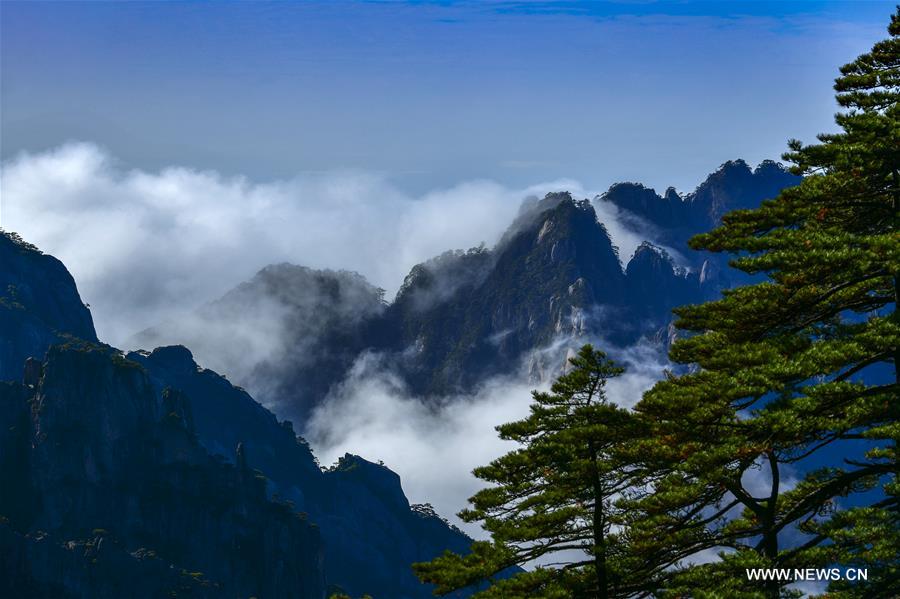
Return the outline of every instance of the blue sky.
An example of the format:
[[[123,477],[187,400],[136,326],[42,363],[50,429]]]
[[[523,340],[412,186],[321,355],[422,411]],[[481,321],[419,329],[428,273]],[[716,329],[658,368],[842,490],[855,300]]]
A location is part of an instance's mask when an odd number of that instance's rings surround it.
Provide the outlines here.
[[[831,84],[838,68],[883,36],[894,2],[563,2],[144,3],[0,2],[2,65],[2,158],[46,150],[71,139],[97,143],[127,167],[155,170],[170,164],[193,167],[265,181],[337,169],[375,170],[412,194],[482,177],[517,187],[568,176],[595,190],[619,180],[642,180],[661,189],[670,184],[687,191],[722,161],[742,156],[751,162],[779,157],[789,136],[806,140],[832,127],[833,101]]]

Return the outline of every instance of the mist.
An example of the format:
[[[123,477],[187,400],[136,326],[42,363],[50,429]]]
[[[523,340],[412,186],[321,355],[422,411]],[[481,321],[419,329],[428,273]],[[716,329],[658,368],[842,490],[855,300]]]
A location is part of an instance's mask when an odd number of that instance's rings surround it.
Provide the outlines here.
[[[356,171],[307,172],[289,180],[262,182],[176,166],[153,172],[126,168],[101,147],[90,143],[71,143],[43,153],[24,154],[3,165],[1,225],[62,260],[76,280],[83,300],[90,304],[100,338],[123,348],[185,342],[201,365],[222,372],[261,398],[266,396],[264,380],[254,369],[261,363],[298,364],[297,354],[318,346],[320,332],[335,329],[315,320],[327,309],[351,329],[360,317],[376,312],[377,286],[385,289],[389,301],[411,268],[451,249],[495,244],[514,220],[524,198],[566,189],[574,198],[597,197],[573,180],[550,181],[519,189],[484,180],[466,182],[413,197],[399,189],[384,174]],[[428,503],[474,536],[484,536],[478,528],[460,523],[455,515],[481,485],[470,472],[511,448],[497,437],[494,426],[526,416],[532,388],[547,388],[571,348],[587,340],[563,339],[531,355],[521,372],[489,380],[469,395],[441,398],[429,404],[412,395],[378,354],[364,353],[312,414],[303,431],[323,464],[329,464],[348,451],[385,464],[399,473],[411,503]],[[627,348],[606,348],[629,368],[626,374],[608,383],[610,400],[631,407],[661,374],[666,364],[658,344],[646,343]],[[318,269],[347,269],[324,277],[346,281],[336,299],[311,282],[320,275],[312,270],[282,288],[281,296],[261,293],[259,287],[238,286],[266,266],[286,262]],[[647,236],[627,227],[612,204],[594,201],[598,214],[625,262]],[[212,301],[229,292],[230,303]]]
[[[427,404],[410,394],[400,379],[387,368],[379,355],[368,353],[358,359],[349,375],[314,412],[303,433],[323,465],[333,463],[346,452],[355,453],[371,461],[381,461],[400,475],[404,490],[411,503],[431,503],[439,514],[475,538],[487,538],[479,526],[463,522],[455,515],[467,505],[467,499],[486,484],[472,476],[472,470],[515,448],[515,443],[500,440],[494,427],[528,416],[532,389],[548,390],[552,379],[531,382],[523,374],[525,364],[518,374],[490,379],[472,394],[445,398],[437,405]],[[661,378],[667,363],[659,345],[647,342],[624,348],[611,347],[602,340],[590,340],[627,368],[625,374],[609,381],[606,390],[608,400],[624,407],[632,407],[652,384]],[[544,351],[556,360],[552,374],[559,374],[565,358],[572,355],[571,349],[589,340],[562,339]]]
[[[218,297],[270,263],[289,262],[315,268],[346,269],[360,273],[373,284],[386,290],[389,300],[411,267],[447,250],[474,247],[483,242],[492,247],[512,221],[525,197],[566,189],[576,198],[596,196],[572,180],[545,181],[525,188],[510,188],[490,180],[471,181],[413,196],[396,187],[384,173],[343,170],[299,174],[292,179],[257,182],[241,176],[225,176],[215,171],[173,166],[154,172],[127,168],[103,148],[92,143],[74,142],[44,152],[23,154],[3,164],[0,185],[0,225],[62,260],[75,278],[84,301],[90,304],[100,338],[123,347],[131,336],[148,327],[176,318]],[[604,206],[599,213],[625,261],[643,239],[618,222],[615,211]]]

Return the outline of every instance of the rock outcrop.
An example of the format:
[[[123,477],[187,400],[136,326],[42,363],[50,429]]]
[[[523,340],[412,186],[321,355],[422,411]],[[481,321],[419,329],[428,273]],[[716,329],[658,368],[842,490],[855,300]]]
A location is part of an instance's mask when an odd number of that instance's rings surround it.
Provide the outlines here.
[[[399,476],[384,466],[371,463],[357,456],[347,455],[334,467],[325,471],[320,469],[306,442],[296,435],[290,422],[278,420],[243,390],[233,386],[221,375],[198,366],[186,347],[159,347],[152,352],[131,352],[125,357],[143,368],[158,395],[175,388],[189,399],[198,442],[210,453],[229,463],[239,464],[232,448],[240,444],[243,464],[266,477],[269,495],[289,503],[294,509],[307,514],[317,526],[323,539],[325,578],[329,585],[358,597],[367,593],[375,597],[407,598],[430,597],[430,589],[415,578],[410,567],[412,563],[429,560],[446,550],[466,552],[472,540],[435,515],[424,514],[411,508],[403,492]]]
[[[48,346],[70,337],[93,341],[97,340],[90,312],[79,296],[74,280],[59,260],[41,252],[15,235],[0,230],[0,380],[20,380],[24,361],[30,357],[42,360]]]
[[[638,247],[625,269],[628,302],[630,312],[638,318],[659,324],[671,318],[671,309],[676,306],[699,301],[704,293],[699,274],[676,266],[673,260],[666,250],[645,241]]]
[[[209,455],[197,440],[187,399],[173,388],[157,393],[145,370],[110,347],[75,342],[50,348],[37,386],[4,382],[0,388],[3,489],[0,504],[5,529],[0,533],[3,579],[8,596],[46,596],[85,597],[166,594],[186,587],[206,596],[321,597],[324,592],[323,549],[318,529],[288,503],[268,498],[265,477],[247,467],[233,465]]]

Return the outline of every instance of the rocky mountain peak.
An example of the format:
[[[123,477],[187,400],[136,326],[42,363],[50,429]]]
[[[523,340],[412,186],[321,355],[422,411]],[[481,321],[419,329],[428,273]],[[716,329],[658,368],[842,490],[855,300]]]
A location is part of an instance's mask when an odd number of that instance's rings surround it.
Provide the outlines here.
[[[666,189],[664,196],[665,200],[671,203],[675,203],[683,201],[681,197],[678,193],[674,187],[671,186]]]
[[[490,251],[483,245],[467,250],[451,250],[420,264],[414,266],[404,280],[395,299],[395,303],[407,305],[409,309],[420,311],[447,300],[463,289],[472,289],[481,283],[493,264],[493,257]]]
[[[198,367],[190,350],[182,345],[174,345],[170,346],[161,346],[156,348],[150,352],[145,354],[150,361],[175,374],[183,375],[197,370]]]
[[[411,506],[402,490],[400,477],[382,464],[376,464],[354,454],[346,453],[330,471],[340,476],[340,479],[346,483],[351,481],[356,484],[362,485],[378,495],[385,503],[393,508],[407,511]]]
[[[497,245],[498,249],[510,242],[515,236],[524,231],[533,229],[536,225],[544,222],[549,213],[564,204],[574,207],[575,201],[570,192],[549,192],[541,199],[531,195],[522,202],[517,216],[505,232]]]
[[[48,345],[73,337],[93,341],[97,340],[90,311],[81,299],[72,277],[59,260],[43,253],[14,234],[0,230],[0,332],[0,380],[19,378],[23,364],[28,357],[42,359]]]
[[[638,183],[617,183],[610,187],[608,191],[598,197],[598,201],[609,202],[615,205],[623,212],[624,220],[636,229],[647,229],[647,223],[663,228],[680,226],[684,219],[682,201],[673,188],[668,188],[664,197],[659,196],[655,190]]]
[[[264,267],[250,280],[240,285],[208,306],[206,310],[231,309],[237,306],[254,309],[263,309],[266,302],[277,303],[289,307],[303,307],[314,302],[319,309],[330,310],[342,317],[363,317],[369,313],[379,311],[382,307],[383,290],[371,285],[360,273],[344,270],[316,269],[289,263],[279,263]]]
[[[685,199],[690,204],[693,214],[693,221],[698,231],[712,228],[720,224],[722,215],[732,210],[749,208],[758,206],[760,200],[776,196],[782,189],[799,183],[800,179],[773,161],[762,162],[754,171],[744,160],[738,159],[725,162],[703,182]]]
[[[781,163],[768,159],[766,159],[759,163],[753,172],[755,176],[781,178],[786,174],[790,174],[790,170]]]
[[[648,241],[644,241],[638,246],[633,255],[626,268],[626,274],[643,265],[667,265],[670,269],[674,269],[674,263],[668,252],[663,248]]]
[[[631,205],[641,205],[648,206],[662,199],[653,188],[647,187],[641,183],[635,182],[620,182],[612,184],[609,189],[599,197],[600,199],[613,202],[624,207]]]
[[[573,197],[569,191],[559,191],[557,192],[548,192],[543,198],[539,198],[532,196],[525,199],[520,207],[519,216],[524,216],[530,214],[539,214],[554,208],[563,202],[574,202]]]

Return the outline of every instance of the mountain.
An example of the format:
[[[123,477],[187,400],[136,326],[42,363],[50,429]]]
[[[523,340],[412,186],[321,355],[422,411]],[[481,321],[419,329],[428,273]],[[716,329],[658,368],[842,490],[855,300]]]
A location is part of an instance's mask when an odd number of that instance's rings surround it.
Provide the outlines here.
[[[290,264],[278,264],[265,267],[252,278],[189,316],[148,329],[137,334],[132,345],[147,348],[177,344],[184,345],[203,358],[203,365],[224,373],[267,399],[290,396],[294,398],[292,417],[303,421],[308,414],[304,407],[314,405],[314,398],[323,397],[333,382],[340,379],[367,344],[364,338],[365,323],[384,312],[384,291],[371,285],[360,274],[344,271],[318,271]]]
[[[0,380],[19,379],[25,359],[30,356],[42,355],[51,344],[60,342],[69,336],[92,341],[97,340],[90,312],[81,300],[72,278],[60,261],[42,253],[13,234],[0,234],[0,255],[3,259],[0,275]]]
[[[269,493],[278,500],[287,502],[318,526],[324,545],[324,577],[327,582],[357,596],[367,593],[375,597],[429,597],[431,591],[415,578],[410,568],[411,563],[430,559],[448,549],[465,553],[472,540],[436,516],[411,506],[403,493],[399,477],[383,465],[375,464],[353,455],[345,455],[333,468],[323,471],[304,440],[296,435],[290,422],[278,420],[243,390],[233,386],[221,375],[198,366],[189,351],[181,346],[159,347],[151,352],[130,352],[123,357],[142,368],[159,394],[169,385],[189,398],[198,442],[211,454],[232,461],[236,445],[241,444],[245,463],[266,477]]]
[[[496,247],[449,251],[412,268],[392,302],[385,306],[382,292],[354,273],[311,270],[291,265],[271,266],[220,299],[200,309],[192,318],[148,329],[134,340],[138,347],[150,347],[164,343],[182,343],[193,348],[201,363],[215,365],[284,417],[294,420],[301,429],[309,416],[360,357],[373,352],[419,397],[436,399],[472,391],[493,375],[519,374],[541,381],[553,376],[563,364],[569,350],[591,338],[620,348],[644,339],[664,344],[670,340],[671,308],[710,299],[738,281],[727,270],[727,256],[702,255],[687,248],[689,237],[716,225],[725,211],[756,205],[800,180],[769,160],[752,169],[742,160],[726,162],[684,198],[670,187],[663,196],[637,183],[618,183],[592,201],[576,199],[563,191],[527,201]],[[621,223],[647,240],[632,256],[620,256],[595,208],[614,207]],[[277,348],[269,354],[252,351],[253,341],[244,331],[273,331],[264,345]],[[232,366],[221,348],[239,347],[243,366]]]
[[[653,236],[656,241],[683,251],[687,250],[687,241],[692,235],[712,229],[720,223],[722,215],[732,210],[752,208],[758,206],[762,200],[776,197],[781,189],[798,184],[800,179],[773,161],[765,160],[752,170],[744,160],[733,160],[723,164],[692,192],[682,197],[670,186],[662,197],[654,190],[637,183],[617,183],[597,199],[602,202],[608,202],[623,211],[625,219],[634,231],[643,231]]]
[[[711,294],[707,292],[706,284],[708,279],[703,278],[696,271],[690,272],[677,266],[666,250],[649,242],[643,242],[637,249],[625,268],[626,291],[630,312],[638,322],[664,323],[671,318],[671,309],[676,306],[695,302]]]
[[[577,200],[567,193],[551,193],[541,200],[525,202],[518,217],[494,248],[446,254],[414,268],[381,319],[368,349],[393,355],[395,367],[416,394],[437,396],[470,391],[489,377],[525,368],[532,379],[553,376],[564,363],[568,351],[590,339],[621,348],[642,339],[666,339],[673,307],[711,299],[733,282],[723,277],[728,258],[703,256],[687,248],[687,239],[697,232],[714,227],[725,211],[756,205],[799,180],[774,163],[766,161],[754,170],[741,160],[725,163],[684,199],[671,189],[662,197],[639,184],[617,185],[593,201]],[[668,250],[647,240],[629,257],[620,257],[594,207],[604,202],[613,202],[634,233],[649,235],[676,251],[685,264],[679,267]]]
[[[607,232],[588,201],[575,201],[568,193],[556,193],[525,207],[494,250],[478,249],[443,256],[413,268],[387,312],[372,343],[375,348],[395,356],[394,363],[414,392],[426,395],[440,395],[468,391],[489,376],[511,372],[529,350],[547,346],[561,336],[581,336],[607,317],[590,309],[600,305],[622,306],[626,300],[625,276]]]
[[[464,553],[472,541],[429,510],[408,504],[398,476],[385,467],[348,454],[329,470],[323,472],[305,441],[242,390],[211,370],[200,368],[187,348],[172,346],[125,354],[97,341],[74,284],[63,265],[5,233],[0,244],[0,275],[39,299],[9,307],[12,330],[30,330],[23,347],[11,342],[11,355],[23,357],[16,373],[0,383],[0,582],[0,596],[119,597],[156,597],[182,593],[200,597],[243,596],[320,598],[335,590],[393,598],[415,598],[432,596],[410,571],[411,563],[428,560],[448,549]],[[31,313],[31,307],[56,306],[56,311]]]
[[[286,503],[267,499],[265,479],[240,459],[234,465],[215,459],[196,442],[189,400],[172,387],[157,396],[144,371],[109,347],[72,344],[51,347],[39,370],[23,381],[0,385],[4,486],[0,509],[5,518],[2,551],[3,584],[9,585],[6,596],[153,597],[180,590],[203,596],[255,596],[320,598],[323,594],[322,545],[318,529]]]
[[[64,265],[8,233],[0,237],[0,495],[0,596],[149,597],[186,592],[198,596],[320,597],[335,590],[401,599],[430,596],[430,588],[418,582],[409,568],[448,549],[463,553],[472,541],[425,506],[409,505],[398,476],[386,467],[349,454],[325,471],[290,421],[280,420],[246,391],[205,365],[218,368],[299,426],[362,356],[375,352],[419,398],[436,400],[473,389],[492,376],[518,373],[537,379],[555,375],[571,348],[591,338],[622,347],[642,339],[663,345],[671,338],[671,307],[712,298],[732,282],[723,276],[725,258],[701,256],[686,249],[687,238],[716,224],[724,211],[754,205],[798,180],[771,162],[752,169],[740,160],[724,165],[684,198],[670,188],[663,196],[638,184],[619,184],[590,202],[562,192],[527,201],[496,247],[451,251],[413,267],[391,304],[384,303],[383,292],[352,272],[315,270],[287,264],[265,267],[254,278],[184,319],[143,332],[143,345],[154,350],[123,353],[97,340],[89,311]],[[598,207],[613,207],[627,226],[648,238],[630,257],[621,257],[597,214]]]

